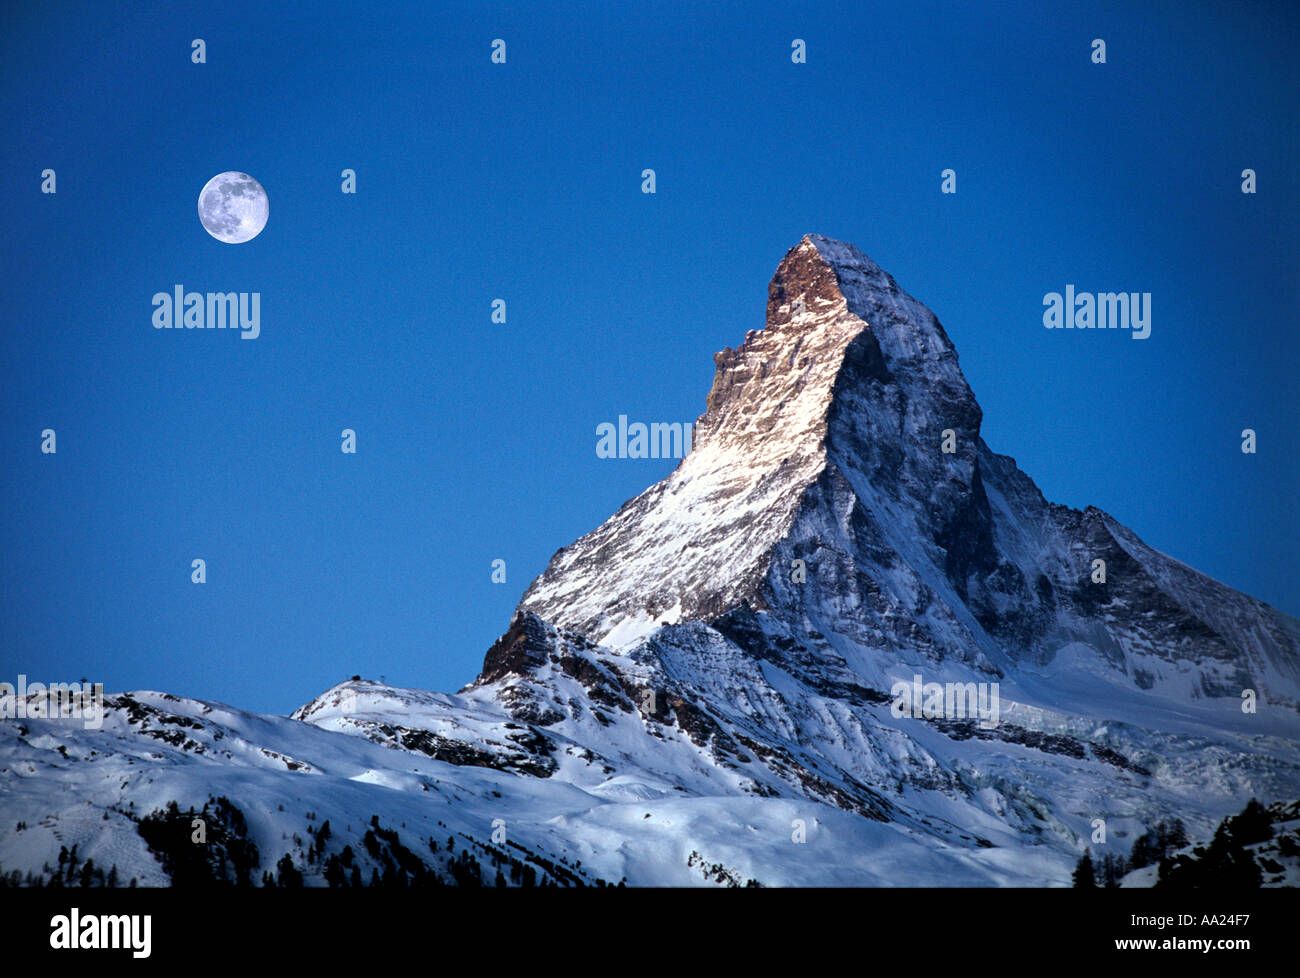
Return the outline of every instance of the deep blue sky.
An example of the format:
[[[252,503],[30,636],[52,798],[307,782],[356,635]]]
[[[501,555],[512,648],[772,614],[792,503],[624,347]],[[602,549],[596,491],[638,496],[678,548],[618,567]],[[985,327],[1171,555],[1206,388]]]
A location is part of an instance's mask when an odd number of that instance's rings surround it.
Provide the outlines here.
[[[985,441],[1018,461],[1053,502],[1103,507],[1155,547],[1293,614],[1300,614],[1297,410],[1297,15],[1294,4],[1017,4],[777,5],[613,5],[402,4],[378,14],[369,3],[227,4],[6,4],[0,19],[0,190],[5,215],[0,344],[0,680],[101,680],[111,689],[147,687],[285,713],[352,672],[445,691],[471,681],[523,590],[553,554],[673,468],[673,461],[596,459],[594,426],[609,419],[692,420],[702,412],[716,352],[762,326],[768,280],[784,252],[810,231],[855,242],[940,316],[983,409]],[[1081,290],[1153,292],[1152,338],[1044,330],[1041,298],[1070,282]],[[260,291],[262,335],[153,330],[151,296],[179,282],[196,291]],[[270,193],[270,224],[252,243],[224,246],[201,229],[194,204],[206,180],[228,168],[251,172]],[[341,428],[358,430],[358,455],[339,453]],[[39,454],[39,432],[57,429],[58,455]],[[1258,430],[1259,454],[1240,453],[1241,428]],[[358,171],[358,195],[339,193],[342,168]],[[494,297],[508,300],[508,325],[488,321]],[[38,192],[43,168],[57,170],[58,195]],[[194,556],[208,561],[208,584],[189,583]],[[939,193],[943,168],[957,170],[958,195]],[[1244,167],[1258,171],[1259,194],[1239,192]],[[792,38],[808,41],[808,64],[790,63]],[[1107,40],[1108,64],[1090,63],[1092,38]],[[642,168],[657,170],[658,194],[640,193]],[[207,41],[207,65],[190,64],[192,38]],[[506,65],[488,61],[494,37],[508,41]],[[490,583],[490,561],[507,560],[507,584]]]

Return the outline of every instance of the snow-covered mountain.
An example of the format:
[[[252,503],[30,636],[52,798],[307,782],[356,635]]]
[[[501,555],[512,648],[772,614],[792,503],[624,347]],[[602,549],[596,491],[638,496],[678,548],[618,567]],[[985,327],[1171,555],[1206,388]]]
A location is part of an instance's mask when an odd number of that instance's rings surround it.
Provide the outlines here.
[[[1300,798],[1300,623],[1151,549],[1104,512],[1051,505],[1011,458],[993,453],[980,438],[981,411],[938,319],[857,248],[810,234],[783,258],[769,287],[766,327],[722,353],[692,449],[675,471],[555,557],[525,594],[507,632],[488,650],[480,677],[456,695],[401,690],[354,678],[283,719],[148,692],[112,696],[100,731],[49,718],[0,722],[0,868],[53,876],[61,845],[150,885],[169,880],[149,847],[207,803],[227,842],[239,833],[256,848],[260,873],[287,862],[310,883],[389,879],[508,882],[781,885],[1061,885],[1104,819],[1108,843],[1122,849],[1157,819],[1177,815],[1197,839],[1252,796],[1271,802]],[[950,701],[938,715],[903,716],[896,700],[915,683],[948,685]],[[972,718],[950,698],[968,683],[997,711]],[[228,851],[208,869],[230,877]]]

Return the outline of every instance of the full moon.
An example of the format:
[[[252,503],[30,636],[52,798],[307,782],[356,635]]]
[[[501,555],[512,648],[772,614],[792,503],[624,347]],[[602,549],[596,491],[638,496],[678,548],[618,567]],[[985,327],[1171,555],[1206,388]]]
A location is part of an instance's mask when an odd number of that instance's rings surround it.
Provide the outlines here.
[[[215,238],[226,243],[244,243],[255,237],[263,230],[269,215],[269,201],[263,186],[248,174],[236,171],[227,171],[211,178],[203,188],[198,199],[198,213],[204,228]]]

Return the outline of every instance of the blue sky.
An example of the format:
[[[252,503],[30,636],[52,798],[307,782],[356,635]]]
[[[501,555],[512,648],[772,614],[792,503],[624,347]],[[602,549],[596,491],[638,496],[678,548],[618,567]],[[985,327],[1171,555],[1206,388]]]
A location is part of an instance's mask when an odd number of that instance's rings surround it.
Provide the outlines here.
[[[984,440],[1019,463],[1053,502],[1103,507],[1156,548],[1292,614],[1300,614],[1299,436],[1296,430],[1297,93],[1293,66],[1300,16],[1289,4],[1045,4],[640,5],[630,10],[554,5],[237,3],[7,6],[0,16],[0,189],[5,206],[0,453],[0,680],[102,680],[109,689],[153,688],[284,713],[351,673],[447,691],[471,681],[527,585],[552,555],[673,468],[673,461],[597,459],[595,425],[618,418],[691,421],[702,412],[716,352],[762,326],[768,280],[783,254],[809,231],[855,242],[940,316],[984,411]],[[1041,297],[1069,283],[1081,290],[1152,292],[1152,337],[1044,330]],[[153,330],[151,296],[178,283],[190,290],[261,292],[262,336]],[[224,246],[199,226],[195,200],[210,176],[231,169],[252,173],[269,191],[270,223],[252,243]],[[358,431],[358,454],[339,452],[342,428]],[[38,452],[45,427],[57,430],[58,455]],[[958,194],[940,194],[940,170],[956,170]],[[193,557],[207,560],[208,584],[189,582]],[[1258,455],[1239,451],[1244,427],[1258,431]],[[1090,63],[1092,38],[1107,40],[1107,64]],[[1258,194],[1239,192],[1245,167],[1258,171]],[[39,193],[44,168],[57,170],[57,195]],[[490,64],[490,42],[507,40],[507,64]],[[491,300],[507,300],[508,323],[490,323]],[[340,193],[342,169],[357,171],[358,194]],[[644,167],[657,170],[657,194],[639,192]],[[194,37],[207,41],[207,64],[189,62]],[[790,63],[794,37],[807,40],[807,64]],[[507,583],[490,582],[492,559],[507,561]]]

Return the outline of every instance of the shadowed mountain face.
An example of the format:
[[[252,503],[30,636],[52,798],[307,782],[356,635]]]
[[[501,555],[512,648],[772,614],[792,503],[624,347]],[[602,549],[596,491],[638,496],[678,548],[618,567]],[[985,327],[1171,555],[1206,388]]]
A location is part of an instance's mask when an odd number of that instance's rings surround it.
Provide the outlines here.
[[[313,884],[348,844],[364,879],[424,859],[423,875],[460,883],[478,870],[431,844],[453,832],[489,859],[498,820],[534,879],[665,884],[1062,885],[1100,817],[1117,840],[1137,836],[1159,819],[1177,815],[1196,839],[1252,796],[1271,801],[1300,798],[1300,623],[1153,550],[1103,512],[1050,505],[1010,458],[993,453],[980,438],[981,411],[938,319],[857,248],[810,234],[783,258],[769,287],[766,327],[721,354],[691,451],[670,476],[629,502],[597,529],[559,552],[525,594],[507,632],[488,650],[479,679],[455,695],[396,689],[361,679],[340,684],[286,718],[257,717],[223,706],[146,692],[109,698],[102,729],[78,729],[54,718],[0,724],[0,796],[12,824],[0,827],[0,868],[37,870],[75,835],[85,856],[122,863],[121,875],[168,882],[132,821],[169,801],[199,808],[215,793],[238,805],[267,866],[287,856]],[[954,697],[928,716],[898,710],[899,686],[932,683],[983,691],[996,713],[975,718]],[[334,835],[312,855],[296,842],[327,817]],[[362,838],[374,812],[392,829]]]

